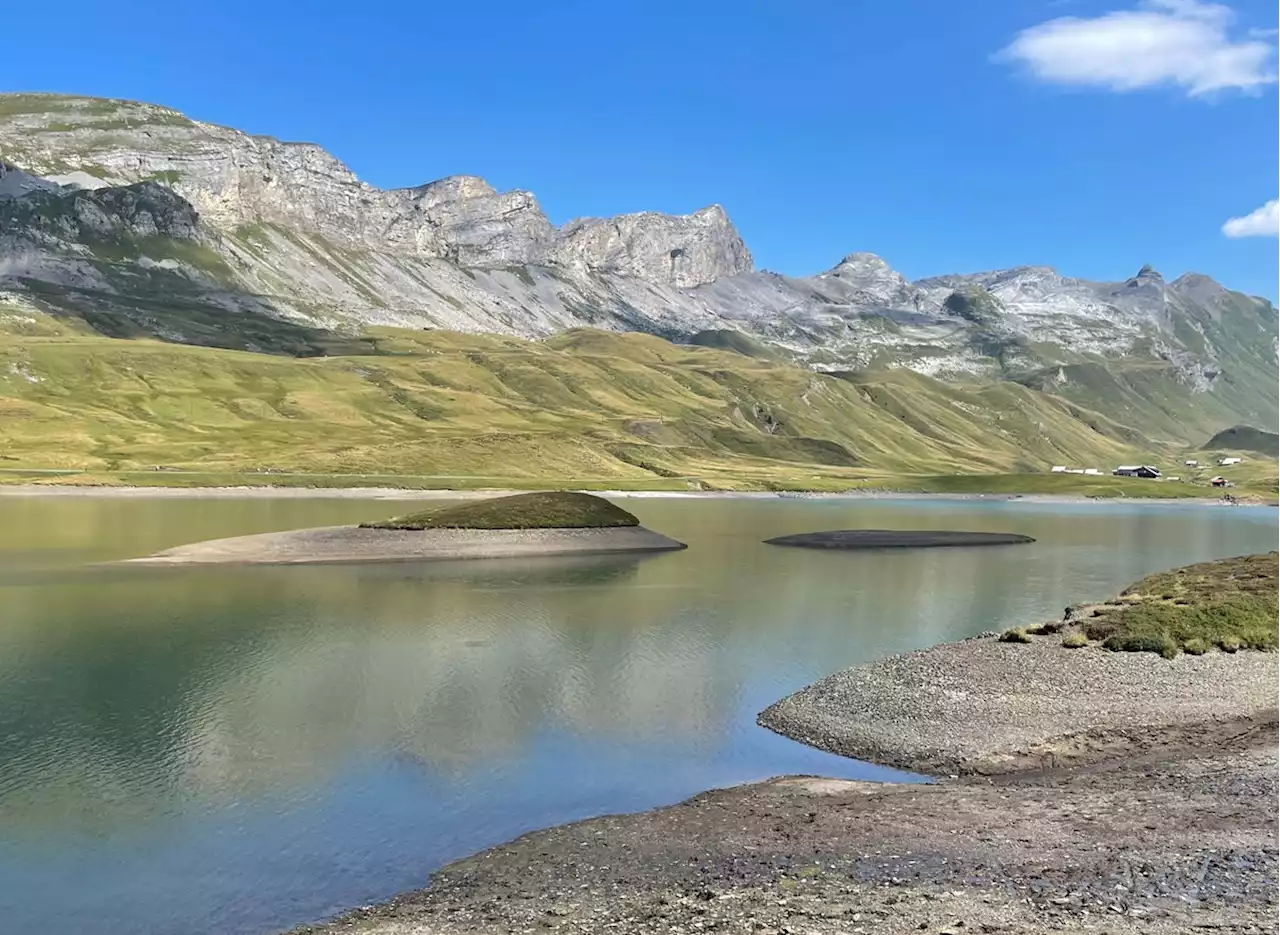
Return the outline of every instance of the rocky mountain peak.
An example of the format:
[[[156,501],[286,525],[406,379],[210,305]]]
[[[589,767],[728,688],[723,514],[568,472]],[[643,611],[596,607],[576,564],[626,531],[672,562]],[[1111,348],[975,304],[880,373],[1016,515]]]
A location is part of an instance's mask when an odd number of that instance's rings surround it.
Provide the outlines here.
[[[429,205],[449,201],[458,201],[496,195],[497,191],[485,180],[477,176],[463,175],[453,175],[408,189],[400,190],[408,194],[419,204]]]
[[[1209,276],[1189,271],[1173,281],[1170,286],[1175,293],[1192,302],[1211,308],[1222,298],[1228,295],[1228,290]]]
[[[920,309],[922,293],[882,258],[870,252],[857,252],[846,255],[836,267],[819,276],[818,280],[834,288],[832,297],[839,301],[885,308]]]
[[[845,255],[838,264],[830,271],[829,275],[839,275],[860,276],[860,275],[893,273],[892,269],[887,262],[877,255],[869,252],[856,252]]]
[[[550,262],[571,267],[581,267],[689,288],[752,270],[753,262],[748,249],[721,206],[712,205],[690,214],[676,215],[644,212],[609,218],[582,218],[571,221],[560,230],[557,241],[547,255]]]
[[[1136,275],[1125,281],[1113,294],[1118,300],[1163,304],[1166,287],[1164,277],[1149,264],[1144,264]]]

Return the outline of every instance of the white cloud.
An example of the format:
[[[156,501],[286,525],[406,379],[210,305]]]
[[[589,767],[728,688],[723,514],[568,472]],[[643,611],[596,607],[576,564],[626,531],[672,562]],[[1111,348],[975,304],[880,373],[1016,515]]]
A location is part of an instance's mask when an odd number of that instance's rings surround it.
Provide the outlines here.
[[[1029,69],[1035,77],[1056,84],[1099,87],[1121,92],[1161,86],[1180,87],[1193,97],[1227,89],[1254,90],[1277,81],[1272,61],[1276,48],[1259,36],[1233,38],[1229,32],[1236,16],[1229,7],[1199,0],[1147,0],[1136,9],[1107,13],[1094,18],[1061,17],[1024,29],[995,59],[1015,62]]]
[[[1223,224],[1222,231],[1226,236],[1234,238],[1257,236],[1280,236],[1280,200],[1271,200],[1249,214],[1241,217],[1233,217]]]

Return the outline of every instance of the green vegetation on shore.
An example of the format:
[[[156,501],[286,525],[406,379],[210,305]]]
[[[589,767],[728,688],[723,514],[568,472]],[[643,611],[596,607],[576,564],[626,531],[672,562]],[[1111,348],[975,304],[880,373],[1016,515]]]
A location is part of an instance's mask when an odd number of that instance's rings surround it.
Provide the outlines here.
[[[1152,575],[1127,588],[1116,600],[1086,608],[1078,630],[1064,638],[1063,645],[1073,649],[1098,640],[1105,650],[1151,652],[1172,658],[1183,652],[1198,656],[1214,648],[1231,653],[1243,649],[1275,651],[1280,643],[1277,590],[1280,580],[1277,552],[1206,562]],[[1042,632],[1056,632],[1061,626],[1044,627]]]
[[[1233,651],[1237,648],[1275,651],[1279,642],[1277,587],[1280,582],[1276,552],[1198,564],[1149,576],[1124,591],[1118,601],[1100,608],[1085,624],[1084,633],[1091,639],[1102,640],[1105,648],[1130,651],[1155,651],[1169,657],[1191,646],[1201,651],[1211,645]]]
[[[520,494],[446,506],[377,522],[361,524],[365,528],[407,530],[450,529],[544,529],[632,527],[639,524],[635,516],[605,499],[580,492],[553,491]]]

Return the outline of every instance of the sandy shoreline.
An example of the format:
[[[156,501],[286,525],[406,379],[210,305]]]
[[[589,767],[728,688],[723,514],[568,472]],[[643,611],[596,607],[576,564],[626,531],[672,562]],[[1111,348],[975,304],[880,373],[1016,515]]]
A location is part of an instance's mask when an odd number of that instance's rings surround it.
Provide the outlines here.
[[[672,551],[684,549],[685,545],[640,526],[619,527],[509,530],[457,529],[408,530],[374,529],[352,526],[331,526],[225,538],[178,546],[149,556],[126,560],[118,564],[152,566],[223,564],[259,565],[338,564],[365,562],[400,562],[552,556],[571,556]]]

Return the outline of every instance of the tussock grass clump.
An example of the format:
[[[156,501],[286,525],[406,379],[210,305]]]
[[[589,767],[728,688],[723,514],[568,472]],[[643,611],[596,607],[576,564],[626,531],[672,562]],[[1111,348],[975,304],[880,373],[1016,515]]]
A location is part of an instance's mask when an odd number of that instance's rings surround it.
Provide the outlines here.
[[[1066,625],[1066,621],[1046,621],[1028,628],[1027,633],[1034,635],[1048,635],[1055,634],[1062,631]]]
[[[1185,641],[1182,647],[1183,651],[1190,655],[1202,655],[1210,651],[1212,647],[1210,643],[1203,639],[1197,637]]]
[[[1065,636],[1062,641],[1062,646],[1070,649],[1083,648],[1089,644],[1089,640],[1083,633],[1075,632]]]
[[[640,524],[635,516],[605,499],[584,493],[561,491],[551,491],[512,495],[447,506],[378,522],[361,524],[363,528],[410,530],[445,529],[536,529],[632,527]]]
[[[1007,643],[1031,643],[1032,639],[1025,628],[1015,627],[1005,630],[999,637],[997,641]]]
[[[1276,552],[1198,564],[1153,575],[1127,588],[1116,602],[1101,607],[1083,624],[1086,637],[1102,641],[1105,648],[1120,651],[1157,652],[1170,659],[1184,649],[1198,655],[1216,646],[1230,653],[1242,648],[1274,651],[1280,643],[1278,588],[1280,581]]]
[[[1167,659],[1175,658],[1182,650],[1178,642],[1166,634],[1134,633],[1116,633],[1104,640],[1103,647],[1112,651],[1135,652],[1149,652],[1156,653]]]

